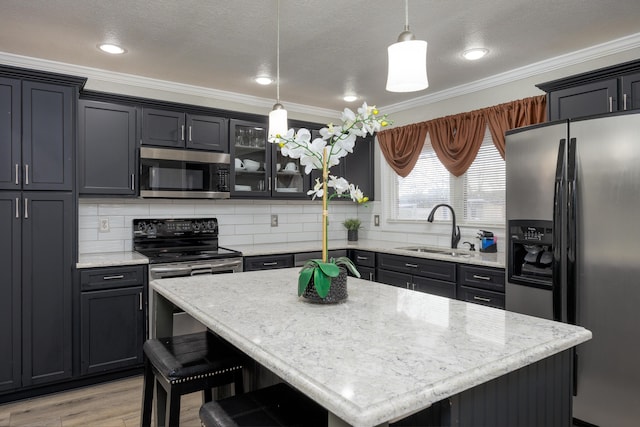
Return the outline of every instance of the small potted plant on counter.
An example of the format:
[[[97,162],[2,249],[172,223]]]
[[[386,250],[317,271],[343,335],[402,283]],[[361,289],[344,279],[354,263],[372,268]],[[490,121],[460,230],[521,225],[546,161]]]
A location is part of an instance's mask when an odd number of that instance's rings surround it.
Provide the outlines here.
[[[348,230],[347,237],[348,241],[358,241],[358,229],[362,228],[361,221],[357,218],[348,218],[343,222],[343,226]]]

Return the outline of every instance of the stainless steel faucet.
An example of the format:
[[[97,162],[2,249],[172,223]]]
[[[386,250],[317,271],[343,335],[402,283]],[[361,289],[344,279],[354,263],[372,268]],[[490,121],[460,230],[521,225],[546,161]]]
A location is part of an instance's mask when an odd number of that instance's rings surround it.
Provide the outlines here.
[[[446,204],[437,204],[431,211],[427,219],[429,222],[433,222],[435,213],[438,208],[442,207],[446,207],[451,211],[452,217],[452,225],[451,246],[452,249],[456,249],[457,245],[461,238],[459,226],[456,225],[456,219],[454,209],[450,205]]]

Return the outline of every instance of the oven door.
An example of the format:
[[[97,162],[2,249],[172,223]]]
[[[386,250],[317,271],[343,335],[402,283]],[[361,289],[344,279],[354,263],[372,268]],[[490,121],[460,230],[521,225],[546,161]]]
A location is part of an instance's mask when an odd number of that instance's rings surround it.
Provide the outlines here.
[[[243,259],[240,257],[234,258],[217,259],[194,262],[181,262],[162,264],[152,264],[149,268],[149,280],[178,277],[186,277],[198,275],[230,273],[243,272]],[[174,309],[173,320],[173,336],[205,331],[208,328],[183,311],[178,309]],[[152,319],[153,307],[153,299],[151,298],[149,302],[149,318]],[[155,336],[154,326],[154,322],[151,322],[150,337]]]

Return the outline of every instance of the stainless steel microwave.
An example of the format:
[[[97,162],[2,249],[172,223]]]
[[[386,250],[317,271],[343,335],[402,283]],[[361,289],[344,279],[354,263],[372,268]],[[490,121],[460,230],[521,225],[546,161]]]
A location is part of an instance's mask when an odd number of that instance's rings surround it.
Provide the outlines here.
[[[221,153],[190,150],[140,147],[140,196],[144,198],[182,198],[213,199],[230,198],[229,176],[230,155],[226,153]]]

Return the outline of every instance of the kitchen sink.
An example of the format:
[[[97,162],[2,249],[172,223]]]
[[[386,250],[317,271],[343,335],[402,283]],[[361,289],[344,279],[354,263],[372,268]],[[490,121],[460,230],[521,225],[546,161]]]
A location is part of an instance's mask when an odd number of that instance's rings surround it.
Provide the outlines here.
[[[405,250],[413,252],[426,253],[440,254],[452,256],[456,257],[459,256],[470,256],[470,254],[454,249],[441,248],[437,248],[422,246],[412,246],[408,247],[400,247],[395,249]]]

